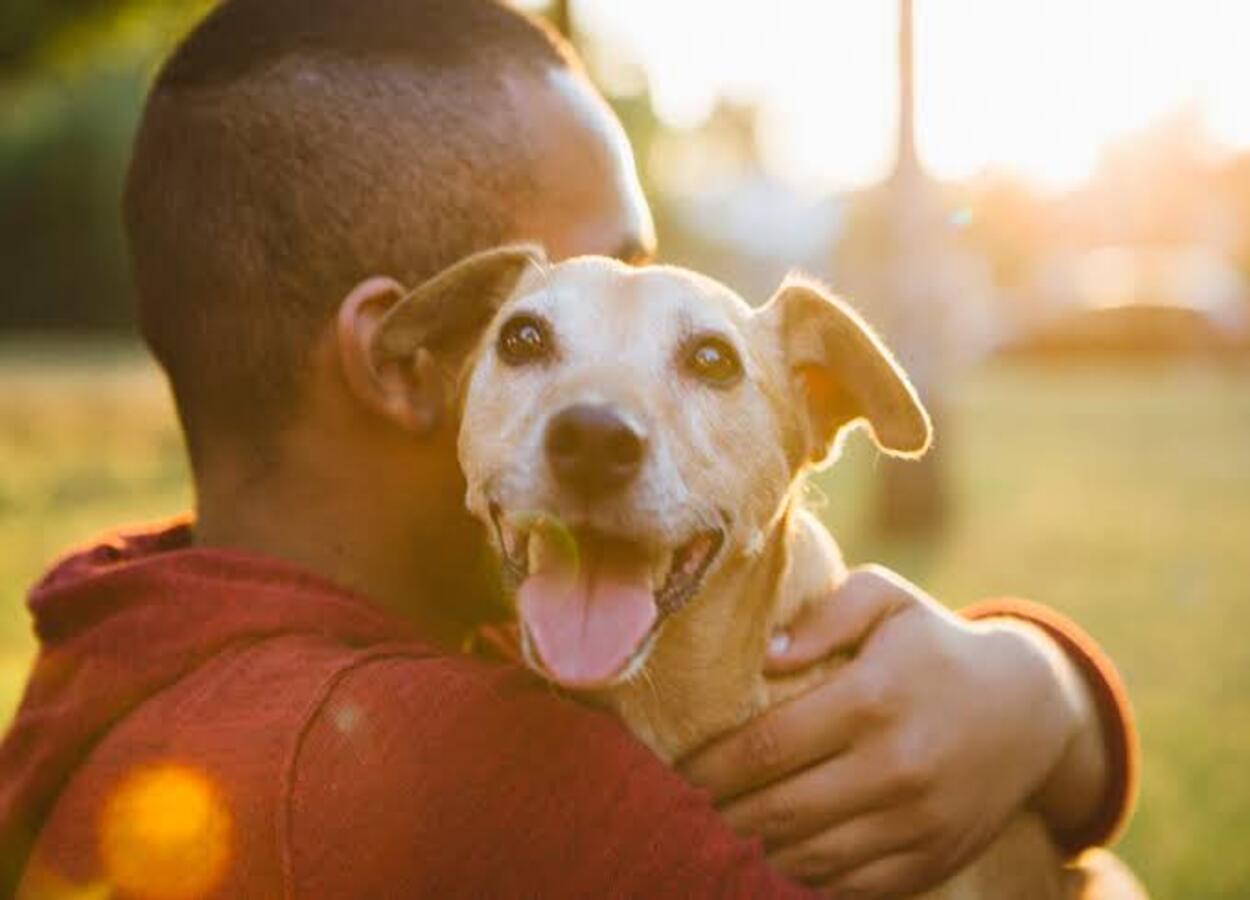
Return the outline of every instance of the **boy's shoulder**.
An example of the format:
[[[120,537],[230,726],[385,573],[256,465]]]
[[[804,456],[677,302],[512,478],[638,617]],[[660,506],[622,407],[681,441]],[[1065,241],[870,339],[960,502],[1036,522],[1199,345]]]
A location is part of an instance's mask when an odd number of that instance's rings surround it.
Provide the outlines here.
[[[283,881],[284,831],[292,782],[305,736],[321,716],[344,726],[351,711],[336,692],[339,684],[352,683],[355,699],[384,710],[385,698],[367,696],[371,679],[352,679],[353,673],[368,672],[375,662],[403,663],[406,676],[442,685],[476,681],[479,662],[432,654],[428,646],[403,642],[354,647],[326,636],[296,632],[240,641],[178,676],[130,709],[92,744],[49,810],[29,860],[22,895],[105,883],[127,887],[126,895],[160,895],[159,883],[180,860],[219,860],[222,895],[280,894]]]
[[[334,896],[353,891],[363,896],[704,896],[772,896],[789,891],[764,864],[758,849],[742,843],[719,818],[706,794],[691,787],[630,735],[615,717],[562,698],[525,669],[464,659],[434,665],[406,658],[376,658],[345,675],[327,697],[302,740],[290,796],[289,841],[292,881],[298,895]]]
[[[21,895],[109,882],[145,896],[188,863],[221,869],[199,873],[221,896],[279,895],[291,882],[311,883],[317,896],[332,884],[390,883],[419,874],[422,890],[435,888],[448,861],[472,856],[502,827],[515,840],[528,829],[554,836],[573,824],[553,796],[561,793],[577,806],[577,770],[620,773],[661,767],[610,718],[558,698],[524,670],[461,656],[432,654],[428,646],[401,642],[357,648],[313,635],[295,633],[235,645],[147,698],[107,731],[62,790],[36,842]],[[628,787],[597,784],[595,795]]]
[[[36,842],[19,896],[48,896],[107,883],[126,896],[162,895],[159,889],[174,882],[204,886],[204,896],[586,896],[610,893],[663,897],[798,895],[766,866],[758,848],[744,844],[722,823],[705,795],[689,787],[608,715],[564,700],[520,667],[431,653],[426,646],[400,642],[356,648],[302,633],[236,645],[144,701],[97,743],[57,800]]]

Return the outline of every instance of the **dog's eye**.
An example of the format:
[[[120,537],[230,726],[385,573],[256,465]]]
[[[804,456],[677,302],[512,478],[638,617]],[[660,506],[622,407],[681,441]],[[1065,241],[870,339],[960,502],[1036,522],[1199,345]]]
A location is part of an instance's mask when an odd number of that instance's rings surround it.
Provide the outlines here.
[[[527,315],[518,315],[506,322],[500,331],[497,343],[497,351],[501,359],[509,365],[519,366],[543,360],[551,356],[552,351],[551,342],[547,327],[540,319]]]
[[[737,382],[742,374],[742,366],[737,353],[729,343],[719,337],[707,337],[699,340],[690,347],[686,359],[686,365],[691,374],[710,385],[718,387],[727,387]]]

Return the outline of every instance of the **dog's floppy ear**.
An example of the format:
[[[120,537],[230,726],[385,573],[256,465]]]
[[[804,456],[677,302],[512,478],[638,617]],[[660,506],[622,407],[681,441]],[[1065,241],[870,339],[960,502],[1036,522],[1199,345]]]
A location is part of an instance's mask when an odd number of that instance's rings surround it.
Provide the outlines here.
[[[794,393],[804,414],[808,461],[818,465],[834,458],[840,436],[849,426],[864,424],[878,447],[892,456],[915,458],[926,452],[932,435],[929,418],[908,378],[876,335],[850,306],[810,281],[791,275],[760,313],[774,321]]]
[[[395,302],[380,323],[373,337],[371,355],[374,365],[380,368],[389,362],[412,357],[424,349],[444,363],[466,353],[530,266],[542,267],[546,261],[543,249],[535,244],[519,243],[506,245],[476,253],[454,264]]]

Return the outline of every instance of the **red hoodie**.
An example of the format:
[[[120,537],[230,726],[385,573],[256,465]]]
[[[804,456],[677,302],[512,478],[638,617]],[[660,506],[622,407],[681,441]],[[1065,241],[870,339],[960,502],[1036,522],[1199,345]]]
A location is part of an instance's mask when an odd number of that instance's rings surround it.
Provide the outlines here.
[[[192,547],[187,525],[112,541],[62,562],[31,593],[31,606],[42,647],[22,705],[0,749],[0,897],[59,898],[98,896],[176,900],[209,897],[763,897],[807,895],[767,867],[758,844],[740,841],[726,828],[704,795],[676,776],[610,718],[558,698],[521,668],[445,654],[367,601],[287,564],[253,555]],[[1115,669],[1074,625],[1036,606],[998,602],[969,613],[975,618],[1012,614],[1049,630],[1083,671],[1100,708],[1113,773],[1098,814],[1080,830],[1056,837],[1072,852],[1106,840],[1125,819],[1135,789],[1137,741]]]
[[[768,868],[758,844],[741,841],[722,823],[706,796],[673,774],[610,718],[558,698],[522,669],[444,654],[363,599],[280,562],[241,553],[192,548],[187,526],[107,543],[60,564],[32,593],[31,605],[42,647],[23,704],[0,750],[0,896],[47,896],[188,897],[795,897],[807,894]]]

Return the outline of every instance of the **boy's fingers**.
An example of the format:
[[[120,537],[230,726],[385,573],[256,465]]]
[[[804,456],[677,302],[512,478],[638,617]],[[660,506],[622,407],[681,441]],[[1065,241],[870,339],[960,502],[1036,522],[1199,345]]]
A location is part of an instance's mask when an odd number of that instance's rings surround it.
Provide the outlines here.
[[[794,848],[793,852],[781,854],[783,859],[796,859],[819,848],[810,844],[814,836],[829,829],[851,828],[847,835],[857,834],[863,825],[851,826],[866,814],[872,817],[876,811],[891,810],[905,797],[896,785],[873,778],[874,754],[863,749],[832,757],[787,778],[735,799],[721,810],[725,820],[739,834],[760,837],[771,851],[780,852],[784,848]]]
[[[803,669],[839,653],[849,653],[864,641],[877,625],[912,599],[911,586],[881,567],[866,567],[853,571],[835,592],[821,601],[807,605],[791,623],[773,635],[765,662],[766,675],[783,675]]]
[[[937,886],[942,880],[943,874],[926,853],[918,850],[909,850],[878,859],[844,875],[836,876],[822,888],[826,896],[840,900],[845,897],[863,900],[913,895]]]
[[[796,879],[811,884],[828,883],[839,877],[911,849],[916,843],[917,829],[905,814],[901,815],[898,810],[888,809],[870,813],[837,825],[769,854],[769,860],[778,869]]]
[[[862,729],[865,716],[873,713],[862,700],[866,694],[861,685],[863,680],[853,662],[809,692],[772,708],[746,724],[679,762],[678,767],[688,780],[711,791],[717,801],[727,800],[763,786],[845,750]]]

